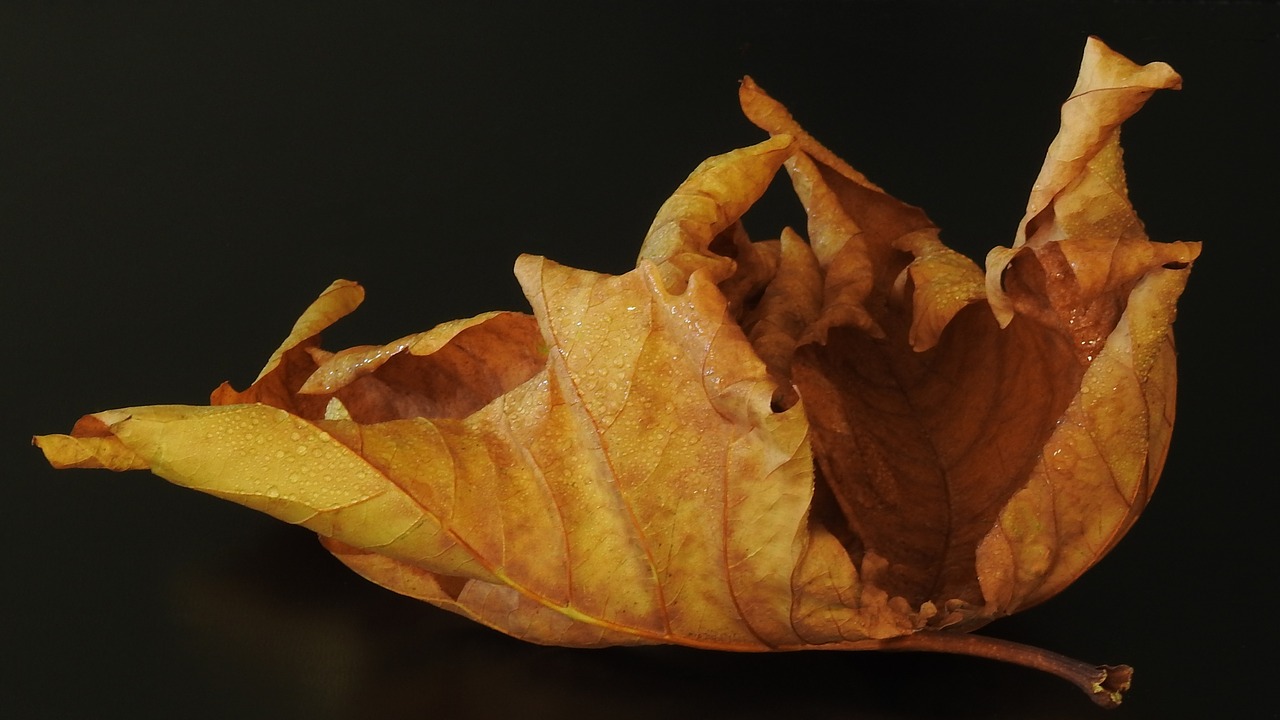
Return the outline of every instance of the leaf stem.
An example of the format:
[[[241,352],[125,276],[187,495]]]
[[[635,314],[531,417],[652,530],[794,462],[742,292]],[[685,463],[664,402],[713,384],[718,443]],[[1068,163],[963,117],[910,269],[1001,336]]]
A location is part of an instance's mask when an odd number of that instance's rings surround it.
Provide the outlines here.
[[[879,649],[893,651],[926,651],[975,656],[1017,664],[1053,674],[1074,684],[1086,693],[1096,704],[1109,709],[1120,705],[1123,693],[1131,686],[1133,669],[1126,665],[1106,665],[1094,666],[1066,656],[1036,647],[988,636],[934,630],[880,641]]]

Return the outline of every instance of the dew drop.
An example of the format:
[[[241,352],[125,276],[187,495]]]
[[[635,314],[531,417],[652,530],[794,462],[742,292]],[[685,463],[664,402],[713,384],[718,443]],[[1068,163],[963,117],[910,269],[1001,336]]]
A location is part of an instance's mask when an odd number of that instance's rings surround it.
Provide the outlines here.
[[[1062,470],[1064,463],[1061,457],[1062,453],[1061,447],[1053,451],[1050,456],[1050,465],[1056,470]]]

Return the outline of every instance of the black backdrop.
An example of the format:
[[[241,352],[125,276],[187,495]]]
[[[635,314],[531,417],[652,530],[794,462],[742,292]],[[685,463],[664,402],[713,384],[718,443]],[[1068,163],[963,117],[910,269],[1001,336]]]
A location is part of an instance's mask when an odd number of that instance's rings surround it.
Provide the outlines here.
[[[1262,339],[1273,331],[1275,103],[1279,17],[1271,5],[1244,3],[644,3],[610,6],[522,3],[6,3],[0,10],[0,230],[4,251],[3,578],[2,713],[10,717],[398,717],[803,717],[807,718],[1090,717],[1099,713],[1071,687],[1033,672],[974,659],[884,654],[733,655],[675,649],[576,651],[525,645],[367,584],[332,561],[307,532],[145,475],[50,471],[28,443],[30,434],[65,431],[82,412],[154,402],[202,403],[218,381],[249,382],[305,304],[337,276],[360,280],[370,292],[366,306],[325,336],[329,347],[378,342],[487,309],[527,307],[508,269],[521,251],[608,273],[627,269],[656,207],[701,158],[760,139],[736,109],[736,81],[751,73],[823,141],[897,196],[926,208],[951,244],[979,259],[992,244],[1008,244],[1090,33],[1137,61],[1166,60],[1185,76],[1183,92],[1159,94],[1125,130],[1132,196],[1154,239],[1204,241],[1177,324],[1181,363],[1179,423],[1162,485],[1145,517],[1110,556],[1060,597],[987,630],[1098,662],[1131,662],[1136,686],[1115,717],[1240,716],[1251,702],[1275,696],[1274,530],[1275,381]],[[772,200],[752,216],[756,235],[800,222],[798,208]]]

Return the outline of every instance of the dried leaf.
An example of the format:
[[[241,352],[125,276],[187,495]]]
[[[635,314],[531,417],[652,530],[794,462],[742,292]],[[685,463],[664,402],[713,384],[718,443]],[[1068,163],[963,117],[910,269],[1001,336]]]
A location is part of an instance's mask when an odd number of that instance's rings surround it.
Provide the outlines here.
[[[703,162],[660,209],[632,272],[606,276],[523,255],[515,269],[534,314],[488,313],[375,347],[321,351],[318,334],[361,302],[361,288],[339,280],[313,303],[249,389],[217,388],[210,407],[150,406],[96,413],[81,420],[70,435],[35,439],[54,466],[141,469],[313,529],[338,558],[373,581],[532,642],[577,646],[665,643],[734,650],[826,648],[930,649],[997,657],[1048,669],[1076,682],[1102,704],[1118,704],[1129,668],[1092,668],[1046,652],[961,633],[1055,595],[1106,553],[1131,525],[1150,497],[1168,449],[1175,385],[1171,322],[1198,243],[1150,243],[1129,202],[1120,157],[1118,127],[1157,89],[1178,87],[1179,77],[1163,63],[1139,67],[1090,39],[1078,81],[1012,247],[992,250],[985,270],[944,246],[926,214],[891,197],[806,133],[783,107],[747,78],[740,89],[744,112],[772,138]],[[739,222],[784,164],[807,214],[809,243],[789,227],[775,240],[752,242]]]

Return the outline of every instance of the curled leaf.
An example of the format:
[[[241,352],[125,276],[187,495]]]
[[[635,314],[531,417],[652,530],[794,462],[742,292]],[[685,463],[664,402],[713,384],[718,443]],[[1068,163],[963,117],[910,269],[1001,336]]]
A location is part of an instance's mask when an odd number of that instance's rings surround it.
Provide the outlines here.
[[[515,272],[534,313],[489,312],[382,345],[325,352],[318,335],[360,302],[362,289],[338,280],[310,306],[250,388],[218,387],[209,407],[149,406],[86,415],[70,433],[35,440],[55,466],[141,469],[307,527],[345,564],[377,583],[533,642],[578,646],[664,642],[728,650],[929,649],[1004,658],[1059,673],[1110,706],[1128,685],[1128,667],[1087,667],[1049,653],[963,633],[1059,593],[1112,547],[1146,506],[1169,448],[1175,384],[1171,323],[1198,244],[1149,242],[1127,198],[1117,129],[1157,89],[1178,87],[1179,77],[1163,63],[1139,67],[1090,39],[1082,70],[1012,246],[991,251],[984,269],[945,246],[924,212],[889,196],[803,130],[787,111],[748,78],[740,90],[744,112],[772,137],[703,162],[660,209],[633,270],[618,277],[569,268],[540,257],[521,256]],[[775,239],[752,241],[739,221],[784,166],[806,212],[808,241],[788,227]]]

